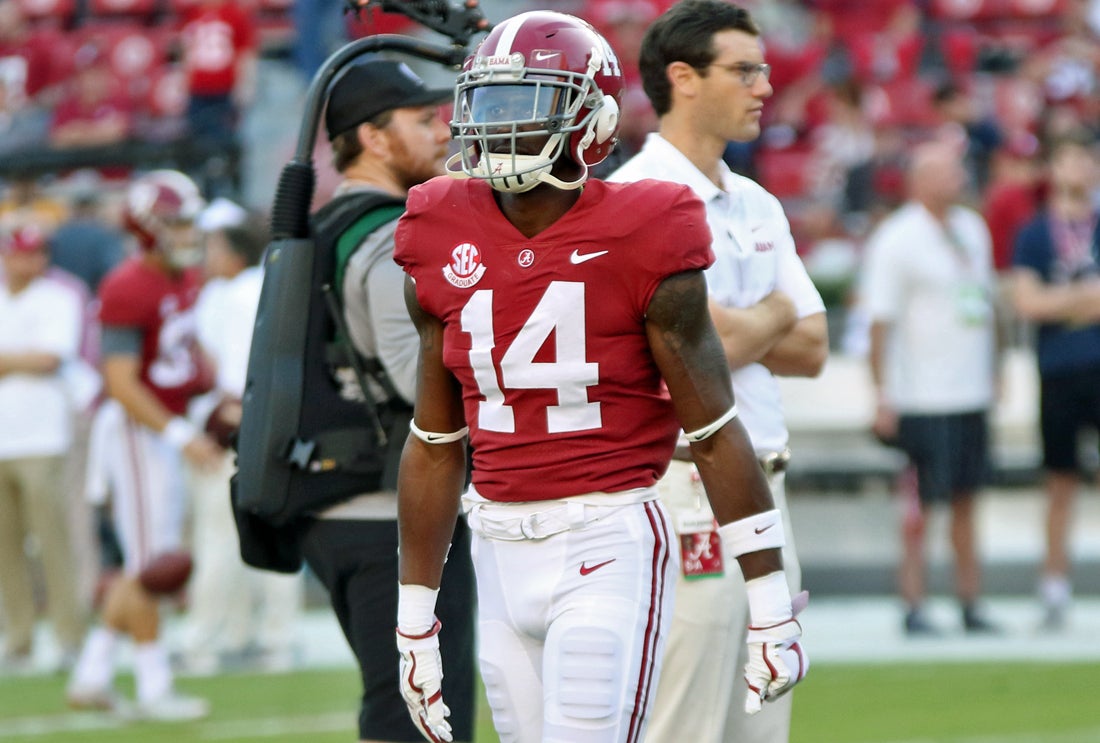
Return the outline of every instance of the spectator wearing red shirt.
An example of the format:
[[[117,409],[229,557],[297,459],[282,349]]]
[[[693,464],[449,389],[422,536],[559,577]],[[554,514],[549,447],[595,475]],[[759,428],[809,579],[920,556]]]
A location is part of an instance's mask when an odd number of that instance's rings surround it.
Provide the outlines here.
[[[1021,134],[1008,140],[995,154],[992,162],[991,179],[984,196],[983,212],[991,233],[994,265],[998,273],[1004,272],[1011,267],[1012,258],[1016,235],[1020,228],[1031,220],[1037,209],[1040,193],[1040,173],[1036,161],[1038,142],[1032,135]]]
[[[92,44],[88,44],[77,51],[74,59],[75,75],[54,112],[49,134],[50,145],[57,148],[76,148],[102,146],[124,141],[131,132],[134,111],[130,101],[114,76],[100,49]]]
[[[184,15],[181,28],[182,55],[187,75],[189,98],[187,117],[191,137],[202,165],[196,175],[208,196],[233,194],[220,192],[228,187],[222,174],[228,171],[234,191],[239,185],[239,156],[238,125],[241,111],[250,101],[253,91],[256,59],[257,35],[252,18],[237,3],[226,0],[202,0]]]
[[[15,103],[47,106],[53,102],[42,98],[57,81],[58,71],[53,62],[53,55],[49,46],[35,37],[17,0],[0,0],[0,77],[8,97]]]

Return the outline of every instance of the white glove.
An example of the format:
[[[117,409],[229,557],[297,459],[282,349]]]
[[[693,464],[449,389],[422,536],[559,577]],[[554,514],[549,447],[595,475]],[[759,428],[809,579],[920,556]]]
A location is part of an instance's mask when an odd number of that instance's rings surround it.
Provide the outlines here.
[[[747,634],[748,658],[744,671],[744,677],[748,687],[745,703],[745,712],[752,715],[760,711],[764,701],[770,701],[790,691],[806,674],[809,668],[809,660],[800,642],[802,632],[801,625],[795,618],[808,602],[808,592],[802,592],[792,600],[792,617],[779,623],[761,627],[749,625]]]
[[[443,703],[441,685],[443,674],[438,635],[442,624],[436,619],[431,629],[426,633],[418,635],[406,635],[398,628],[396,635],[396,643],[401,656],[400,671],[400,687],[413,722],[425,738],[432,743],[448,742],[453,740],[450,723],[446,719],[451,710]]]

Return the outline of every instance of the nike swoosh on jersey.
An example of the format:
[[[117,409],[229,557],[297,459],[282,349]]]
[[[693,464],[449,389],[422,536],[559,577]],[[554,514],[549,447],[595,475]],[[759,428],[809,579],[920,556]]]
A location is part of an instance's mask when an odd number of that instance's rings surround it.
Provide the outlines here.
[[[585,576],[615,561],[616,557],[590,566],[583,562],[579,569],[580,575]]]
[[[607,254],[608,250],[599,251],[591,253],[580,254],[578,250],[574,250],[570,255],[569,259],[572,264],[577,265],[601,256]]]
[[[761,534],[774,526],[774,524],[770,524],[763,527],[758,527],[754,529],[756,534]]]

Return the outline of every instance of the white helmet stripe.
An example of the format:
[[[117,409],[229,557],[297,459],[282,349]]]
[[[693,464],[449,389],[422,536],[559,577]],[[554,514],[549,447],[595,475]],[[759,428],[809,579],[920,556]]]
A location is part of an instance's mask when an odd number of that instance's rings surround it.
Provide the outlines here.
[[[524,20],[533,13],[531,11],[517,15],[506,21],[505,20],[503,31],[499,38],[496,48],[490,52],[483,53],[483,56],[501,56],[510,54],[517,34],[523,26]]]

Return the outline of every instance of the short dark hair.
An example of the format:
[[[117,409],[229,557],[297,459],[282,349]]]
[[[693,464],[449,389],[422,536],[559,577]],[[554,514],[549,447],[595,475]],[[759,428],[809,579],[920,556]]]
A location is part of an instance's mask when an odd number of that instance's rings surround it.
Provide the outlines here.
[[[393,119],[393,109],[385,111],[355,127],[339,134],[332,139],[333,165],[336,171],[342,173],[362,154],[363,148],[358,136],[358,128],[363,124],[368,124],[380,129],[386,127]]]
[[[1045,159],[1049,164],[1065,149],[1083,150],[1092,155],[1095,151],[1096,140],[1085,128],[1074,128],[1055,137],[1046,142],[1045,151]]]
[[[225,227],[222,231],[225,237],[228,247],[248,266],[254,266],[258,264],[269,241],[269,233],[265,219],[260,214],[250,213],[247,219],[240,224]]]
[[[704,74],[707,67],[713,63],[716,53],[713,43],[714,34],[728,30],[738,30],[757,37],[761,31],[747,10],[724,0],[681,0],[654,21],[647,30],[642,42],[639,64],[643,88],[658,116],[668,113],[671,107],[671,86],[667,77],[667,66],[673,62],[682,61]]]

